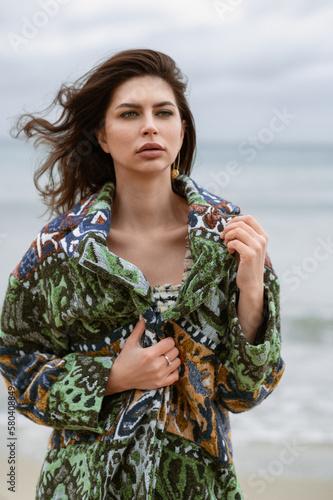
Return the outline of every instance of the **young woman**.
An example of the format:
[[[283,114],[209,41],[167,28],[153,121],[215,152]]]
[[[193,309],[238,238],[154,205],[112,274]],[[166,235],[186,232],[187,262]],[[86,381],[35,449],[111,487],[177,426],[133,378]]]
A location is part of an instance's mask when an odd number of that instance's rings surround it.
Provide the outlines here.
[[[36,173],[36,183],[43,174],[49,174],[49,186],[40,189],[50,209],[60,214],[43,228],[11,276],[2,314],[1,370],[8,386],[14,390],[18,411],[38,423],[54,428],[37,487],[36,499],[144,499],[242,499],[233,464],[228,411],[240,412],[258,405],[276,386],[284,372],[280,352],[278,281],[266,253],[267,235],[253,217],[240,215],[240,208],[203,190],[189,177],[195,148],[195,125],[185,97],[186,83],[171,57],[151,50],[130,50],[118,53],[78,81],[76,85],[62,87],[55,101],[63,111],[57,122],[25,114],[18,128],[49,147],[49,157]]]

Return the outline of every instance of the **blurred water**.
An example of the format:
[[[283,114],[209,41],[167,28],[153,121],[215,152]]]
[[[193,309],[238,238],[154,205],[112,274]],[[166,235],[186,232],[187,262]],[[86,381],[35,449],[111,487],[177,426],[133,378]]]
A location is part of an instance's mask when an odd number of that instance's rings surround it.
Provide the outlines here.
[[[284,314],[293,317],[309,317],[333,319],[333,288],[328,277],[333,275],[333,148],[287,147],[281,148],[271,146],[267,150],[259,153],[253,162],[246,162],[237,152],[237,146],[206,147],[200,148],[194,177],[203,185],[214,189],[214,192],[239,205],[244,214],[251,214],[258,220],[270,237],[268,251],[281,281],[282,307]],[[237,162],[238,167],[234,174],[228,174],[228,164],[232,161]],[[317,255],[317,250],[318,246],[323,247]]]
[[[268,251],[281,281],[283,353],[287,366],[285,374],[278,388],[264,403],[254,410],[232,417],[233,440],[237,443],[278,443],[296,438],[300,443],[333,445],[332,361],[333,357],[333,293],[332,289],[333,259],[333,148],[326,146],[285,146],[269,145],[251,161],[237,152],[237,145],[200,144],[192,177],[201,185],[240,206],[244,214],[251,214],[258,220],[270,237]],[[44,210],[35,192],[32,180],[32,164],[34,160],[30,147],[15,141],[2,142],[2,156],[0,191],[0,302],[6,290],[8,276],[45,222],[46,218],[38,218]],[[39,435],[39,446],[44,448],[50,431],[20,417],[19,421],[22,437],[21,452],[28,454],[32,444]],[[0,393],[0,431],[4,429],[6,393],[1,382]]]

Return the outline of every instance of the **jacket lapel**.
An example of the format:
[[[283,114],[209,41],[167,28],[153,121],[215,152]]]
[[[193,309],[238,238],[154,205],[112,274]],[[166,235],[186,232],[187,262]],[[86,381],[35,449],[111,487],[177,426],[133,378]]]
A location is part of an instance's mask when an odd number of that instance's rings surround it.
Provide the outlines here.
[[[229,253],[220,237],[220,231],[215,228],[209,229],[201,227],[191,227],[189,234],[190,247],[194,263],[180,291],[176,304],[163,314],[164,319],[175,319],[180,316],[191,312],[195,310],[204,302],[209,300],[218,285],[228,273],[229,270],[235,261],[234,257]],[[204,214],[209,216],[213,207],[207,207]],[[219,222],[224,226],[228,219],[228,216]]]
[[[209,298],[228,271],[234,261],[234,257],[229,254],[223,242],[220,238],[220,234],[229,218],[239,214],[239,208],[207,192],[198,186],[188,176],[182,175],[176,180],[189,204],[189,217],[188,221],[189,235],[189,241],[194,263],[192,268],[180,291],[176,304],[163,315],[165,319],[174,319],[196,309],[201,303]],[[80,217],[80,206],[77,210],[77,223],[72,231],[67,234],[59,243],[74,265],[79,265],[109,280],[119,282],[131,289],[133,293],[133,306],[143,312],[148,304],[153,301],[153,293],[148,281],[140,269],[131,263],[109,251],[106,239],[111,226],[111,210],[114,188],[113,183],[107,183],[101,190],[85,215]]]

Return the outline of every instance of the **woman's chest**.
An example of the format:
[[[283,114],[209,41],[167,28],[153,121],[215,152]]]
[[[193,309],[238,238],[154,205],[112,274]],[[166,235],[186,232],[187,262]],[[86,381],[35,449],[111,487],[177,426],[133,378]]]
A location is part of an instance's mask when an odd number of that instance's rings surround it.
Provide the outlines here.
[[[151,287],[168,283],[178,284],[182,282],[184,271],[184,262],[187,245],[187,226],[179,230],[172,233],[159,236],[147,237],[140,235],[136,237],[116,234],[110,231],[108,238],[108,247],[111,252],[130,262],[140,269],[148,281]]]

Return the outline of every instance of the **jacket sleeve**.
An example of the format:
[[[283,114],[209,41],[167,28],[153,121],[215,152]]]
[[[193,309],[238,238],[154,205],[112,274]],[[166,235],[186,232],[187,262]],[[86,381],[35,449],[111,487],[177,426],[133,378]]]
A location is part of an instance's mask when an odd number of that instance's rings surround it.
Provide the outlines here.
[[[249,344],[241,328],[237,314],[237,307],[238,289],[236,283],[237,266],[235,261],[229,272],[229,279],[224,281],[220,291],[224,299],[225,307],[222,311],[222,321],[225,326],[223,335],[217,353],[215,396],[217,403],[232,412],[237,413],[253,408],[269,395],[279,382],[284,370],[284,364],[281,358],[281,344],[279,298],[279,282],[267,255],[264,270],[264,308],[262,320],[253,345]]]
[[[99,433],[103,432],[98,421],[110,370],[114,359],[108,352],[105,356],[76,353],[71,353],[67,334],[61,334],[48,323],[45,311],[40,303],[39,293],[11,275],[2,311],[0,339],[0,370],[7,386],[14,394],[18,411],[37,423],[55,428],[90,430]]]

